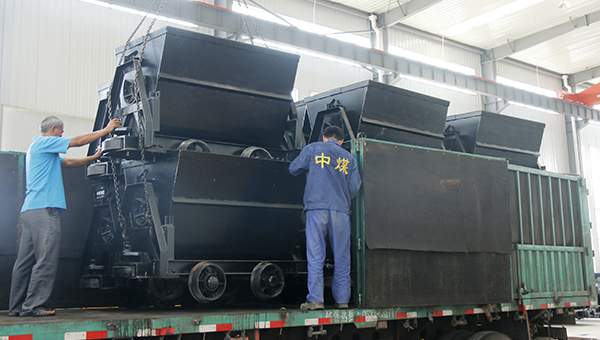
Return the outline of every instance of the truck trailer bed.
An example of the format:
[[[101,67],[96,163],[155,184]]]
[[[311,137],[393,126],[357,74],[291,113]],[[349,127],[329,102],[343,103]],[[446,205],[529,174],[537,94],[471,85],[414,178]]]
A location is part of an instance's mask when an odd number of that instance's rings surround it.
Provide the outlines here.
[[[520,309],[515,303],[483,306],[443,306],[424,308],[413,308],[339,309],[331,309],[303,312],[294,307],[268,308],[239,308],[189,309],[181,308],[169,310],[126,310],[115,308],[99,308],[59,309],[56,316],[39,318],[31,317],[8,317],[5,312],[0,312],[0,340],[29,340],[33,339],[58,340],[127,338],[195,334],[236,333],[241,332],[252,334],[271,329],[278,329],[283,334],[291,328],[325,327],[335,325],[340,327],[373,328],[386,322],[399,320],[448,318],[464,315],[478,315],[482,318],[499,313],[518,313]],[[559,303],[553,303],[546,301],[537,305],[523,305],[521,310],[572,309],[596,303],[585,299],[574,299],[574,301],[563,301]]]

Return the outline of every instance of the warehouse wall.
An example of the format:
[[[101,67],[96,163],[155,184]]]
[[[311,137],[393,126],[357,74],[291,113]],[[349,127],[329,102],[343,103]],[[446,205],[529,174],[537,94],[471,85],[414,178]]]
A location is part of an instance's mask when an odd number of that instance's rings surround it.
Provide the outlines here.
[[[589,193],[589,206],[590,219],[597,235],[600,230],[600,142],[600,123],[594,123],[589,124],[581,130],[581,148],[583,158],[582,163],[583,173],[585,177],[587,186]],[[600,256],[596,255],[595,260],[596,273],[600,270]],[[595,244],[596,254],[600,253],[598,249],[598,244]],[[596,235],[596,242],[599,236]]]
[[[547,170],[562,173],[569,173],[569,168],[568,155],[565,123],[564,116],[560,114],[540,111],[532,108],[515,105],[510,105],[501,113],[516,117],[540,122],[546,124],[545,128],[540,151],[539,163],[545,166]]]
[[[116,62],[114,55],[115,48],[125,42],[142,17],[117,11],[74,0],[47,1],[43,0],[1,0],[0,8],[0,104],[3,108],[2,127],[0,137],[0,150],[24,151],[34,135],[38,133],[38,123],[45,115],[54,114],[60,116],[65,122],[67,135],[71,136],[88,132],[92,127],[97,105],[97,88],[111,80]],[[70,150],[69,155],[82,155],[85,151],[81,148]],[[150,20],[140,27],[137,37],[144,33]],[[159,21],[154,27],[159,28],[166,24]]]
[[[321,92],[365,80],[372,79],[373,74],[369,71],[357,64],[344,64],[337,61],[320,58],[300,51],[291,51],[287,49],[283,51],[296,53],[300,55],[300,60],[296,77],[295,88],[299,99]]]
[[[440,67],[449,68],[454,71],[475,75],[480,75],[481,71],[480,58],[479,54],[475,53],[447,44],[408,32],[403,31],[398,29],[390,28],[389,33],[390,53],[427,63]],[[468,91],[461,91],[455,90],[432,83],[426,83],[421,80],[415,79],[411,79],[401,76],[399,81],[395,83],[396,86],[423,93],[450,101],[449,114],[455,114],[479,110],[481,107],[480,97],[476,94]]]
[[[369,24],[368,19],[357,14],[358,11],[350,11],[341,12],[330,7],[318,1],[317,2],[302,0],[255,0],[270,11],[286,16],[291,17],[346,32],[353,31],[369,30]],[[369,33],[355,33],[368,39]],[[250,5],[252,3],[246,2]]]
[[[42,112],[7,106],[2,106],[2,113],[1,133],[2,138],[0,148],[2,150],[26,151],[34,135],[38,135],[40,121],[46,114]],[[78,117],[63,115],[57,115],[65,122],[65,136],[73,136],[92,130],[93,120],[87,117]],[[82,155],[86,153],[88,147],[71,149],[69,155]]]
[[[499,61],[497,64],[497,75],[534,86],[550,90],[556,93],[560,92],[562,88],[562,81],[560,77],[542,70],[537,70],[525,67],[506,61]]]
[[[569,173],[569,166],[565,123],[562,115],[529,107],[524,107],[519,105],[511,104],[501,113],[521,118],[533,120],[546,124],[540,152],[540,163],[551,171]],[[508,62],[501,61],[497,63],[497,76],[521,83],[524,87],[527,85],[538,88],[529,90],[537,91],[544,95],[556,97],[562,87],[562,83],[561,78],[557,76],[544,71],[527,68]]]

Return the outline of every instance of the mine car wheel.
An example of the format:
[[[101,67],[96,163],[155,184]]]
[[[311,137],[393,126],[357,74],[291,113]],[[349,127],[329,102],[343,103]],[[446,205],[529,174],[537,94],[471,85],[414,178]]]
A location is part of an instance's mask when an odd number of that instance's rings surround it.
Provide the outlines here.
[[[178,299],[182,297],[185,292],[185,284],[179,280],[169,279],[151,279],[148,283],[148,290],[152,298],[157,302],[162,305],[168,305],[176,303]]]
[[[247,158],[264,159],[273,159],[272,155],[265,149],[260,147],[252,146],[245,148],[241,153],[241,157]]]
[[[282,269],[277,265],[267,262],[262,262],[256,265],[251,274],[250,281],[251,290],[256,297],[263,300],[274,298],[278,296],[283,291],[285,284],[285,278]]]
[[[206,152],[210,152],[210,148],[207,143],[201,140],[193,139],[189,139],[180,143],[178,147],[178,150],[185,151]]]
[[[213,263],[207,262],[200,262],[193,267],[188,278],[188,288],[193,298],[200,303],[206,303],[218,300],[224,293],[226,289],[227,281],[225,273],[221,267]]]

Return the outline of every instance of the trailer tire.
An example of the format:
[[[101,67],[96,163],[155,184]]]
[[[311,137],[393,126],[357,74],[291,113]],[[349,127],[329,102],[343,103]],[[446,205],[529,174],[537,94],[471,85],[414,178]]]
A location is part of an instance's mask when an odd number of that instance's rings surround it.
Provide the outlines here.
[[[454,329],[442,335],[439,339],[440,340],[470,340],[470,339],[474,334],[474,332],[469,330],[463,329]]]
[[[472,335],[468,340],[511,340],[511,338],[504,334],[499,332],[493,331],[481,331]]]

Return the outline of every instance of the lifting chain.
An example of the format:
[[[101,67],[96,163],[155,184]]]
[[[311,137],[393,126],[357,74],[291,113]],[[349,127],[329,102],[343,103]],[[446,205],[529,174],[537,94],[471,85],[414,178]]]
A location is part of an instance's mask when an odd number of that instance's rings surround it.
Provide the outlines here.
[[[141,64],[147,43],[149,40],[150,32],[156,21],[162,7],[162,1],[158,0],[157,8],[154,16],[146,31],[141,49],[138,63],[134,63],[135,66],[134,95],[138,112],[140,157],[143,163],[145,159],[144,146],[144,135],[143,114],[139,116],[140,109],[140,96],[139,87],[137,83],[138,75],[142,75]],[[112,178],[115,196],[115,202],[117,213],[117,219],[121,231],[124,251],[127,252],[130,250],[130,244],[128,240],[126,229],[126,221],[122,209],[122,203],[119,188],[119,183],[116,164],[113,158],[109,156],[109,161],[112,174]],[[125,43],[118,65],[123,63],[127,49],[131,41],[141,26],[145,21],[148,15],[145,15],[140,21]],[[114,84],[111,84],[108,90],[107,103],[107,111],[109,119],[113,119],[115,113],[112,109],[112,88]],[[145,194],[148,198],[148,193],[146,192],[147,170],[144,164],[144,169],[142,173],[142,180]],[[147,222],[150,215],[147,199],[144,214]]]
[[[144,215],[146,224],[152,223],[152,217],[149,205],[150,196],[147,190],[147,182],[148,170],[145,161],[145,132],[146,134],[145,117],[146,114],[151,114],[151,112],[143,112],[141,105],[141,101],[140,84],[137,82],[144,79],[142,67],[142,63],[146,47],[150,37],[150,33],[162,8],[162,1],[158,0],[156,15],[148,27],[145,34],[139,56],[139,62],[134,63],[134,70],[135,74],[134,81],[134,95],[136,107],[138,114],[138,125],[139,130],[138,137],[140,153],[140,159],[142,163],[143,169],[141,173],[141,177],[144,194],[146,198],[144,205]]]

